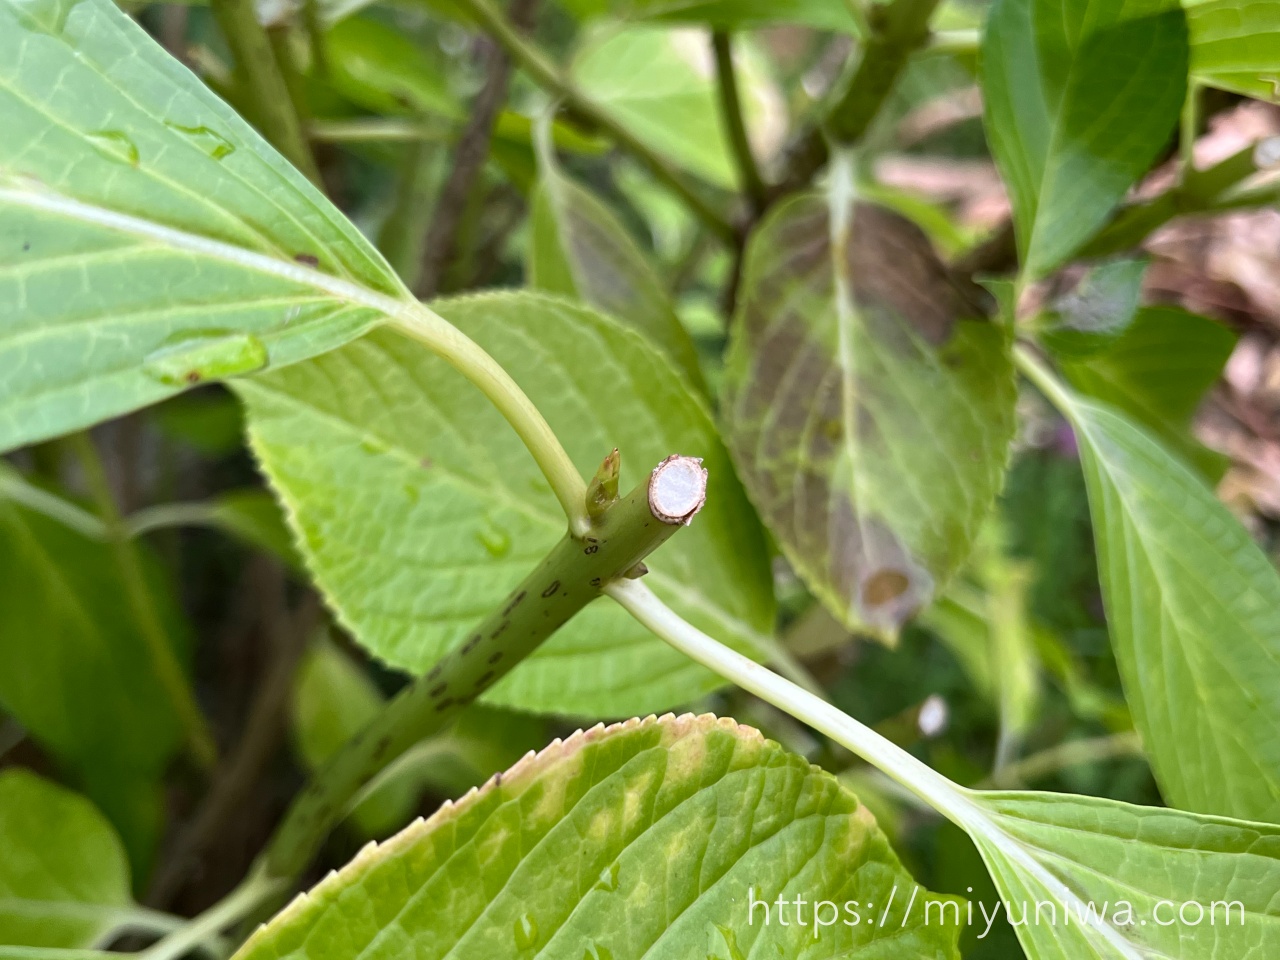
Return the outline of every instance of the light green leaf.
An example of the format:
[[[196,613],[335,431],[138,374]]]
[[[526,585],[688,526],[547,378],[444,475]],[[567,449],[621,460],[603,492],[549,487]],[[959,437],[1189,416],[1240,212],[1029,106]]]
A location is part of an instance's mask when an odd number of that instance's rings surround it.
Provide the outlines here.
[[[141,636],[136,633],[110,548],[53,520],[0,499],[0,638],[0,703],[57,757],[80,771],[112,770],[117,779],[154,777],[169,758],[180,737],[179,727]],[[153,592],[173,636],[181,635],[180,617],[158,574],[152,577]]]
[[[1260,99],[1275,102],[1280,99],[1280,7],[1272,0],[1183,0],[1191,37],[1191,75],[1201,83]]]
[[[1236,336],[1230,329],[1210,319],[1172,307],[1156,307],[1140,310],[1131,326],[1104,351],[1084,361],[1065,359],[1060,364],[1068,380],[1080,391],[1117,408],[1147,428],[1171,450],[1215,480],[1221,474],[1223,457],[1196,441],[1191,432],[1191,421],[1206,392],[1218,379],[1235,346]]]
[[[0,0],[0,202],[0,370],[0,451],[85,426],[173,395],[192,384],[298,360],[329,350],[368,329],[404,292],[386,264],[350,223],[236,115],[109,0]]]
[[[975,797],[989,820],[987,828],[970,832],[992,874],[1029,960],[1259,960],[1280,955],[1280,827],[1076,796],[1033,793],[987,793]],[[1003,912],[1004,903],[989,905]]]
[[[576,56],[571,69],[574,82],[594,102],[614,116],[648,147],[716,186],[734,190],[738,179],[716,100],[711,56],[706,35],[699,31],[677,30],[651,26],[637,26],[599,33]]]
[[[958,922],[938,922],[942,907],[954,904],[921,890],[901,866],[868,812],[835,778],[733,721],[689,716],[598,727],[557,743],[376,849],[369,849],[257,932],[236,955],[236,960],[374,960],[411,955],[423,960],[531,956],[625,960],[719,957],[855,957],[877,960],[944,960],[957,957]],[[762,904],[783,895],[855,904],[859,925],[836,922],[815,934],[811,909],[800,926],[793,906],[779,923],[777,905]]]
[[[0,771],[0,922],[0,944],[68,948],[90,946],[115,929],[130,912],[132,905],[128,864],[122,844],[104,817],[86,799],[18,767]]]
[[[1072,395],[1063,401],[1080,443],[1094,525],[1101,580],[1113,647],[1135,723],[1146,745],[1162,793],[1172,805],[1191,810],[1273,822],[1280,818],[1280,575],[1244,529],[1199,478],[1138,426],[1112,408]]]
[[[249,409],[251,443],[288,513],[309,567],[348,628],[378,658],[421,674],[506,596],[564,533],[564,519],[530,456],[498,414],[467,381],[415,344],[380,331],[326,357],[236,384]],[[638,334],[586,309],[530,293],[506,293],[442,302],[436,309],[497,359],[541,410],[584,475],[590,475],[614,445],[622,450],[622,486],[627,489],[672,452],[703,457],[710,473],[708,503],[695,522],[650,559],[648,582],[684,615],[758,655],[773,627],[773,597],[763,538],[705,408],[667,359]],[[537,711],[608,716],[645,713],[692,700],[723,682],[680,656],[610,603],[588,608],[490,692],[490,701]]]
[[[796,198],[778,207],[754,233],[748,252],[726,368],[723,395],[727,442],[754,502],[787,556],[810,588],[841,621],[892,638],[903,623],[928,604],[964,560],[999,487],[1014,426],[1015,389],[1006,332],[997,324],[976,320],[980,310],[954,286],[918,228],[885,209],[833,197],[830,217],[826,200],[815,195]]]
[[[1183,104],[1186,87],[1188,47],[1186,19],[1175,0],[998,0],[991,10],[982,49],[982,73],[988,140],[1012,199],[1023,272],[1035,278],[1057,267],[1096,231],[1133,183],[1149,168],[1169,139]]]
[[[325,34],[327,77],[337,91],[353,102],[375,112],[391,114],[433,114],[458,120],[464,112],[449,90],[447,80],[442,71],[426,57],[422,49],[401,31],[383,22],[363,17],[344,18]]]
[[[636,328],[669,355],[696,386],[704,386],[694,343],[676,315],[662,281],[616,215],[592,193],[560,171],[548,149],[540,149],[540,180],[533,202],[528,270],[531,287],[575,298]]]

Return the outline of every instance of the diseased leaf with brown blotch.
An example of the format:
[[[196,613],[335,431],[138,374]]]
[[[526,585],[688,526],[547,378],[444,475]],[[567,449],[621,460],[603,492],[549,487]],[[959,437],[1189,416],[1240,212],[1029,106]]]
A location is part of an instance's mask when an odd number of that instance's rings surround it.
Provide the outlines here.
[[[1014,424],[1015,384],[1006,330],[982,319],[976,298],[954,284],[919,229],[894,213],[834,196],[801,196],[777,208],[760,227],[748,248],[742,291],[726,367],[723,395],[727,441],[749,493],[784,551],[814,593],[849,627],[868,629],[890,642],[905,621],[927,604],[964,559],[999,488]]]

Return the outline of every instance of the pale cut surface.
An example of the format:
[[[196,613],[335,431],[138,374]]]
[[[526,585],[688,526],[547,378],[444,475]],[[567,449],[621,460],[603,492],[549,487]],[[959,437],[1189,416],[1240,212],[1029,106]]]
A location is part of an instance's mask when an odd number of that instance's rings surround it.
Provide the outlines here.
[[[0,0],[0,326],[0,451],[54,436],[151,404],[198,383],[295,361],[337,347],[378,322],[381,300],[404,295],[390,268],[349,222],[254,131],[109,0]]]
[[[958,924],[937,922],[940,900],[917,886],[901,866],[869,812],[836,779],[748,728],[712,717],[665,717],[591,729],[551,746],[379,847],[368,846],[350,865],[295,902],[243,946],[235,960],[489,960],[506,956],[523,960],[675,960],[758,957],[853,958],[860,960],[946,960],[957,957]],[[836,923],[814,938],[813,928],[794,921],[765,923],[762,906],[748,923],[749,891],[762,901],[781,895],[859,903],[860,924]],[[933,923],[924,923],[926,904],[932,904]]]
[[[346,626],[377,658],[414,673],[424,672],[506,597],[566,531],[565,519],[528,452],[496,411],[464,378],[415,343],[382,330],[328,356],[237,384],[249,411],[251,444],[286,508],[308,565]],[[672,453],[702,458],[709,473],[706,507],[648,562],[648,583],[689,620],[759,658],[770,641],[774,613],[770,574],[761,533],[702,401],[659,351],[638,334],[584,308],[533,293],[503,293],[442,302],[435,309],[494,356],[541,410],[583,475],[589,477],[612,448],[622,450],[621,488],[628,491]],[[689,702],[723,682],[676,653],[607,600],[591,604],[489,693],[491,701],[535,711],[614,717],[642,714]]]
[[[128,865],[123,846],[104,817],[86,799],[24,770],[14,767],[0,774],[0,944],[65,948],[86,947],[111,930],[132,906]]]
[[[979,319],[979,310],[951,284],[923,234],[907,221],[880,207],[812,194],[779,205],[754,234],[747,253],[742,290],[726,364],[722,396],[727,444],[761,516],[807,584],[841,622],[891,639],[909,618],[922,609],[963,562],[998,491],[1014,426],[1015,385],[1007,335],[999,325]]]

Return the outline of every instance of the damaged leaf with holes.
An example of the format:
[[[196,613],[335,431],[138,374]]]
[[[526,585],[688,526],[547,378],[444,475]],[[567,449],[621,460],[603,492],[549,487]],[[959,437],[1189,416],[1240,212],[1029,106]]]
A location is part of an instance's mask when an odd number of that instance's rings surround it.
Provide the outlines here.
[[[980,291],[950,277],[919,228],[884,208],[814,194],[787,201],[772,212],[751,238],[726,366],[723,400],[727,444],[760,515],[808,586],[842,622],[892,640],[907,621],[931,602],[965,558],[999,487],[1014,426],[1014,383],[1008,332],[986,317]]]

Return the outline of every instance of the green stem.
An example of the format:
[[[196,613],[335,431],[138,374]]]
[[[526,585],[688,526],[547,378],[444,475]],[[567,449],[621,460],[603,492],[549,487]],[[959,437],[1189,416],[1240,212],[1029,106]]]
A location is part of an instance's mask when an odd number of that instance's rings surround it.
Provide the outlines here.
[[[1064,743],[1010,763],[981,786],[999,789],[1017,789],[1028,782],[1070,767],[1086,765],[1109,759],[1143,756],[1142,741],[1134,730],[1121,733]]]
[[[251,101],[253,114],[262,133],[294,166],[319,187],[321,180],[288,86],[266,30],[257,19],[254,0],[212,0],[213,14],[236,60],[241,80],[241,88]]]
[[[0,463],[0,499],[7,499],[35,512],[43,515],[90,539],[105,540],[109,537],[107,528],[100,518],[67,499],[30,483],[17,471]]]
[[[453,326],[425,307],[416,303],[399,305],[387,310],[395,328],[405,335],[421,342],[448,362],[476,386],[499,410],[529,450],[549,483],[568,519],[571,533],[584,535],[591,525],[585,509],[585,483],[545,419],[507,372],[482,349]]]
[[[745,125],[732,51],[732,39],[729,33],[717,30],[712,33],[712,42],[717,74],[720,109],[744,190],[751,204],[754,213],[758,216],[767,204],[767,190],[754,157]]]
[[[185,526],[219,527],[223,525],[217,503],[197,501],[162,504],[138,510],[122,521],[126,536],[136,538],[157,530]]]
[[[711,638],[679,617],[642,583],[623,580],[607,585],[605,592],[654,633],[688,657],[822,733],[872,764],[967,832],[989,832],[986,817],[967,792],[876,732],[813,694]]]
[[[705,495],[705,473],[695,459],[676,457],[665,461],[625,497],[597,501],[585,536],[566,535],[528,577],[512,591],[506,602],[468,634],[468,638],[439,661],[428,674],[404,689],[357,735],[338,751],[294,802],[262,857],[262,868],[268,876],[292,880],[307,866],[323,838],[345,815],[353,798],[382,770],[423,739],[440,731],[469,703],[495,683],[613,582],[630,574],[641,561],[676,532],[700,508]]]
[[[146,646],[158,679],[170,701],[184,730],[192,755],[203,768],[212,770],[217,758],[216,748],[206,721],[198,707],[157,608],[136,546],[129,538],[107,479],[101,460],[90,436],[82,432],[73,436],[71,441],[81,463],[90,492],[103,522],[132,616]]]
[[[214,939],[223,931],[244,919],[284,889],[283,882],[254,872],[223,899],[152,946],[135,955],[138,960],[175,960]]]
[[[865,136],[911,56],[930,40],[929,21],[939,0],[894,0],[889,5],[871,7],[872,20],[859,64],[840,95],[823,112],[822,121],[791,149],[784,178],[778,191],[786,192],[806,186],[829,158],[828,138],[838,146],[854,146]]]
[[[646,167],[655,178],[677,196],[714,233],[728,244],[736,243],[737,232],[731,223],[710,204],[690,187],[670,163],[652,151],[606,111],[577,89],[554,62],[510,24],[489,0],[458,0],[458,5],[492,37],[538,86],[562,101],[573,115],[604,132],[612,140]]]
[[[1242,206],[1266,205],[1271,198],[1251,198],[1242,203],[1240,198],[1247,194],[1232,194],[1231,189],[1257,172],[1251,146],[1202,171],[1197,171],[1192,164],[1184,166],[1180,183],[1147,202],[1124,207],[1107,226],[1080,251],[1081,258],[1099,258],[1139,246],[1153,231],[1179,216],[1214,213]]]
[[[1015,346],[1013,352],[1015,365],[1068,420],[1074,408],[1074,400],[1069,390],[1040,358],[1023,346]]]

